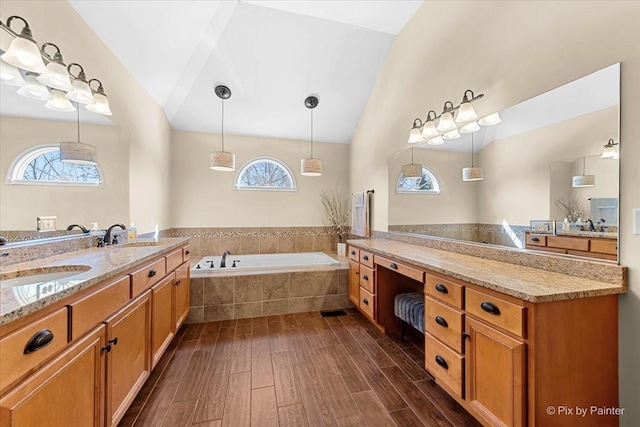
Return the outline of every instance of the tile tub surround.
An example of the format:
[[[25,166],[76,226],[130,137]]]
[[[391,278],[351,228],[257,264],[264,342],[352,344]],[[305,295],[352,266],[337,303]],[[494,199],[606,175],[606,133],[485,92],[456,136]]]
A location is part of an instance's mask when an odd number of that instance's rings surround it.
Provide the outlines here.
[[[392,240],[371,239],[367,240],[350,240],[349,245],[377,254],[393,258],[406,263],[440,273],[529,302],[538,303],[626,293],[627,289],[627,281],[613,284],[592,279],[578,278],[573,276],[505,263],[473,256],[419,246]]]
[[[381,239],[397,241],[434,249],[522,266],[550,272],[603,282],[622,286],[627,284],[627,268],[610,262],[566,256],[562,256],[519,249],[480,244],[472,242],[465,242],[429,236],[412,235],[399,233],[374,231],[371,239]]]
[[[352,306],[348,298],[348,258],[339,256],[341,262],[340,266],[326,267],[311,267],[265,270],[261,272],[238,272],[208,277],[191,277],[191,306],[187,323],[195,323],[246,318],[311,311],[347,308]]]
[[[101,248],[91,248],[20,263],[2,269],[3,274],[9,274],[20,271],[35,269],[41,269],[45,272],[47,267],[74,265],[90,266],[91,269],[68,278],[74,281],[70,286],[37,300],[23,305],[14,296],[14,289],[9,287],[0,287],[0,326],[9,323],[80,291],[91,287],[107,279],[144,263],[149,260],[172,250],[187,243],[189,239],[179,238],[160,239],[159,245],[126,247],[117,245]]]

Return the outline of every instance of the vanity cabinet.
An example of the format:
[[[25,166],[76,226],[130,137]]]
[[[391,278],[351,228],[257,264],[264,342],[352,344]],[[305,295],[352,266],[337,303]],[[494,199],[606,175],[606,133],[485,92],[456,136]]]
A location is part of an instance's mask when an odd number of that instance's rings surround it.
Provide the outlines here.
[[[375,272],[374,267],[374,255],[368,252],[350,247],[349,254],[350,259],[349,280],[349,299],[358,309],[370,319],[375,322],[377,317],[376,304]]]
[[[189,313],[190,301],[190,264],[187,261],[175,270],[174,294],[175,308],[173,312],[174,326],[174,333],[184,323]]]
[[[600,238],[595,237],[575,236],[560,235],[556,236],[541,234],[537,234],[527,231],[525,234],[525,248],[530,249],[556,253],[573,255],[592,258],[616,261],[618,252],[618,243],[617,239]]]
[[[151,288],[152,308],[152,325],[151,338],[152,368],[154,368],[173,338],[175,333],[175,321],[173,315],[173,310],[175,273],[172,273]]]
[[[359,275],[360,265],[357,261],[351,260],[349,262],[349,299],[355,306],[359,306],[359,298],[360,282]]]

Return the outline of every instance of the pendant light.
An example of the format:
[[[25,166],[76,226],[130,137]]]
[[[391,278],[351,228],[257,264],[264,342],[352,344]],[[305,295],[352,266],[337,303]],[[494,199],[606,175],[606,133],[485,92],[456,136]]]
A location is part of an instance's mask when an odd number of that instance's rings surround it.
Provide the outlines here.
[[[72,104],[70,100],[66,98],[65,93],[59,90],[53,89],[51,91],[51,99],[46,102],[45,107],[51,110],[58,111],[63,111],[68,112],[75,111],[75,108]]]
[[[475,100],[475,98],[472,90],[466,90],[463,95],[463,99],[459,107],[456,117],[455,122],[458,123],[464,123],[472,120],[476,120],[478,117],[470,101]],[[470,93],[470,97],[468,96]]]
[[[473,162],[474,158],[474,143],[473,132],[471,135],[471,167],[466,167],[462,169],[462,177],[464,182],[473,181],[479,181],[484,179],[484,173],[483,169],[479,167],[475,167]]]
[[[423,126],[422,135],[423,139],[431,138],[435,137],[439,134],[434,121],[436,117],[436,113],[434,110],[430,110],[428,114],[425,122]]]
[[[585,175],[586,163],[586,157],[583,157],[583,168],[582,175],[577,175],[572,177],[572,185],[574,188],[578,188],[591,187],[595,186],[595,175]]]
[[[416,118],[413,123],[411,131],[409,136],[408,143],[412,144],[422,142],[423,140],[422,133],[420,128],[422,127],[422,123],[420,119]]]
[[[76,63],[71,63],[68,67],[69,74],[74,78],[72,85],[72,89],[66,94],[67,98],[77,103],[88,104],[92,104],[95,102],[93,96],[92,91],[87,81],[83,67]],[[77,76],[73,76],[70,69],[74,66],[81,68]]]
[[[58,46],[52,43],[45,43],[42,47],[42,52],[49,58],[49,62],[46,67],[46,71],[36,78],[37,80],[46,85],[52,88],[67,92],[72,89],[72,85],[67,68],[63,61],[62,55]],[[56,52],[52,58],[45,53],[45,49],[50,46],[55,48]]]
[[[310,110],[311,116],[311,134],[310,132],[311,138],[310,137],[311,147],[311,154],[310,158],[305,158],[301,159],[301,174],[304,176],[322,176],[322,160],[313,157],[313,109],[316,108],[319,102],[318,98],[314,96],[310,96],[305,99],[305,106]]]
[[[0,83],[4,85],[13,86],[19,86],[24,85],[25,81],[19,69],[3,60],[0,60]]]
[[[94,78],[88,81],[89,86],[90,88],[93,81],[98,82],[99,85],[96,91],[93,91],[93,96],[95,103],[86,105],[85,108],[93,112],[103,115],[108,116],[112,115],[109,104],[108,99],[104,91],[102,84],[99,80]]]
[[[412,146],[411,151],[411,164],[404,165],[402,171],[404,179],[422,179],[422,170],[423,166],[420,164],[414,164],[414,149]]]
[[[444,105],[442,114],[441,114],[439,122],[436,129],[440,132],[445,132],[450,131],[456,128],[456,125],[453,119],[453,115],[454,107],[452,101],[447,101]]]
[[[613,139],[609,139],[608,144],[604,145],[604,149],[602,153],[601,158],[606,159],[617,159],[619,158],[619,154],[615,147],[619,143],[615,143]]]
[[[79,105],[76,105],[77,115],[77,142],[60,142],[60,160],[64,163],[69,163],[85,165],[97,165],[96,154],[97,156],[97,147],[92,145],[86,144],[80,142],[80,116]]]
[[[224,101],[230,98],[231,92],[227,86],[221,85],[217,85],[215,88],[215,93],[221,100],[221,151],[215,151],[210,153],[210,169],[220,171],[235,171],[235,154],[233,153],[224,151]]]
[[[26,20],[18,16],[12,16],[7,19],[6,26],[2,25],[16,38],[11,43],[8,49],[0,58],[6,62],[18,68],[40,74],[47,71],[37,44],[33,38],[31,30]],[[20,20],[25,25],[19,34],[11,29],[11,22],[14,20]]]

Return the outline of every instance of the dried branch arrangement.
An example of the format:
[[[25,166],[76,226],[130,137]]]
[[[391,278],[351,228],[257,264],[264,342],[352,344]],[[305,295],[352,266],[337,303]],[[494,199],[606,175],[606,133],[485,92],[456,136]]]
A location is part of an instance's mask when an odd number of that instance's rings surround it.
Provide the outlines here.
[[[339,242],[343,242],[347,234],[347,226],[351,210],[342,194],[335,188],[330,191],[323,190],[321,193],[321,200],[327,214],[329,224],[334,230],[338,237]]]
[[[585,212],[581,207],[576,197],[570,198],[560,198],[556,199],[555,203],[557,208],[563,210],[568,221],[573,222],[580,218],[584,218]]]

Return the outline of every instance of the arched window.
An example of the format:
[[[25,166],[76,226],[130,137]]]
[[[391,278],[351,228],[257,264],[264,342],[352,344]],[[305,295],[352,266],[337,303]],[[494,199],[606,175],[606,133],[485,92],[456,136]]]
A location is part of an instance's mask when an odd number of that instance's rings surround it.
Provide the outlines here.
[[[102,174],[98,166],[63,163],[60,159],[59,144],[47,144],[31,148],[23,152],[16,157],[9,168],[7,179],[8,184],[54,185],[99,186],[103,184]]]
[[[246,163],[240,170],[236,178],[235,188],[239,189],[262,190],[291,191],[296,191],[295,181],[293,175],[287,166],[278,160],[270,158],[257,158]]]
[[[435,174],[425,167],[423,165],[422,170],[422,178],[405,178],[402,172],[401,172],[397,183],[396,192],[400,194],[440,194],[440,186]]]

